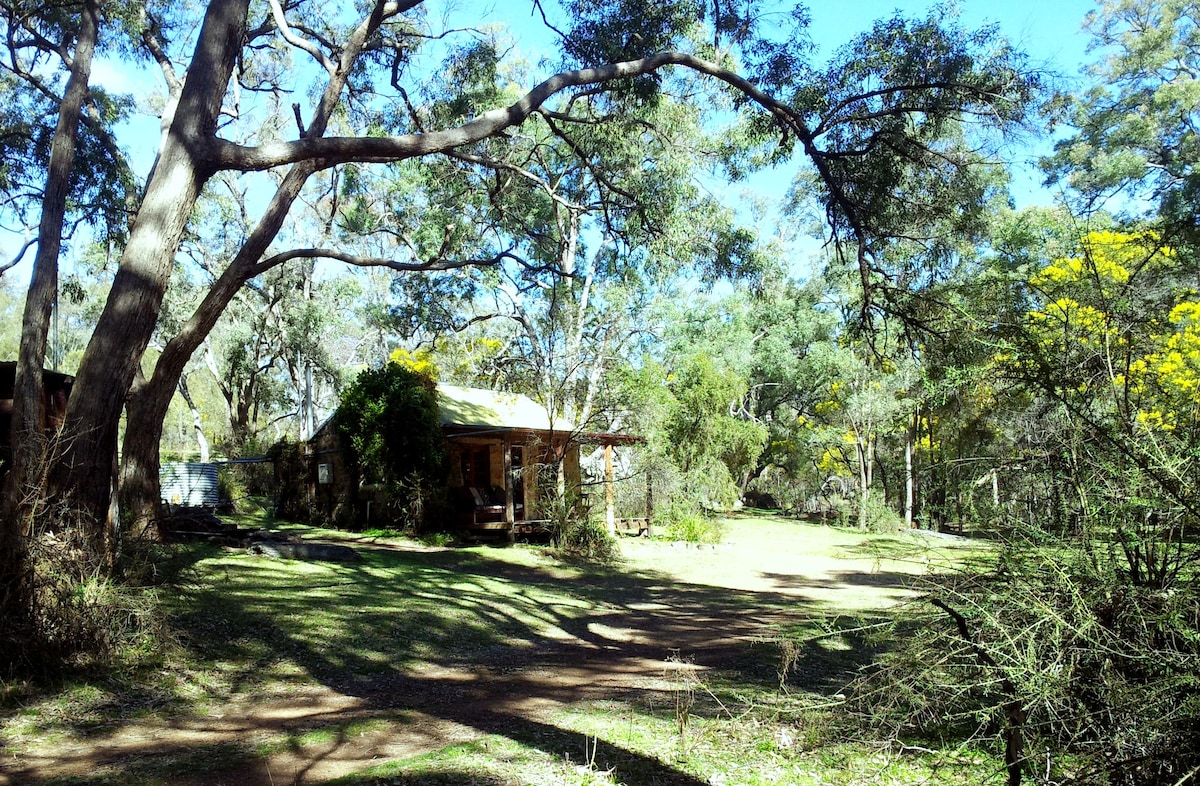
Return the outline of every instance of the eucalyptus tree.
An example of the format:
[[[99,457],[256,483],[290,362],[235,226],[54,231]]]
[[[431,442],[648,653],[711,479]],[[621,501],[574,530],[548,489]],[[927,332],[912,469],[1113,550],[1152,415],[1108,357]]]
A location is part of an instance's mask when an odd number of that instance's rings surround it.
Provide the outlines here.
[[[840,315],[829,298],[826,279],[818,275],[802,283],[771,275],[752,290],[734,294],[728,307],[743,313],[747,385],[745,397],[731,410],[747,421],[761,424],[769,434],[757,463],[743,478],[743,491],[752,485],[786,507],[793,508],[820,490],[823,478],[814,477],[810,447],[811,425],[816,419],[816,407],[826,400],[840,368],[836,362]]]
[[[483,331],[506,344],[496,365],[504,385],[533,393],[554,413],[582,426],[607,429],[610,423],[592,423],[604,396],[606,375],[650,335],[647,307],[670,292],[680,274],[710,278],[744,272],[758,264],[752,234],[736,225],[732,211],[703,189],[695,173],[707,161],[719,160],[719,144],[702,129],[698,107],[670,94],[686,88],[687,84],[666,84],[653,104],[619,110],[588,99],[580,100],[573,115],[555,116],[472,153],[455,153],[450,167],[436,162],[432,168],[440,188],[421,190],[424,209],[410,230],[403,226],[415,214],[410,199],[397,199],[385,190],[386,229],[399,234],[417,235],[423,227],[446,220],[456,227],[466,218],[476,256],[502,254],[506,261],[476,275],[458,295],[434,302],[419,288],[399,314],[414,328],[471,326],[467,339]],[[426,201],[437,192],[460,212],[456,220]],[[463,193],[488,195],[465,210]],[[428,312],[457,301],[458,311]]]
[[[674,69],[705,75],[730,95],[746,118],[748,138],[777,160],[795,147],[813,164],[834,231],[855,241],[860,269],[869,268],[874,238],[899,231],[889,180],[928,170],[950,175],[959,163],[940,153],[937,134],[947,120],[971,116],[983,124],[1006,127],[1022,119],[1036,85],[1021,70],[1021,58],[986,33],[967,34],[934,18],[913,23],[898,19],[875,28],[825,72],[812,68],[797,40],[757,26],[754,15],[697,3],[566,2],[558,72],[530,78],[514,94],[464,92],[454,114],[433,118],[407,99],[428,76],[417,57],[422,44],[443,33],[428,20],[421,0],[373,3],[355,20],[312,3],[250,5],[249,0],[212,0],[202,10],[149,4],[124,15],[101,16],[95,5],[42,7],[31,15],[5,17],[7,45],[32,44],[65,59],[5,74],[8,79],[66,80],[66,92],[51,88],[49,107],[65,119],[59,131],[40,133],[65,143],[86,114],[74,107],[95,107],[101,121],[114,118],[100,91],[90,88],[85,54],[95,41],[121,43],[159,67],[165,86],[163,129],[157,159],[133,207],[112,288],[81,360],[58,446],[35,493],[20,499],[51,499],[79,523],[94,552],[105,553],[110,546],[109,506],[121,414],[145,428],[127,430],[122,473],[128,515],[143,516],[154,505],[158,450],[147,443],[158,433],[181,372],[238,290],[247,282],[290,260],[319,257],[386,266],[401,271],[453,268],[501,260],[438,255],[365,258],[341,250],[275,245],[287,215],[313,174],[345,163],[374,164],[472,152],[528,123],[549,123],[596,103],[618,110],[652,101]],[[146,380],[137,377],[158,320],[180,246],[202,190],[221,173],[247,177],[270,171],[253,229],[160,355]],[[68,201],[49,192],[32,211],[46,219],[21,349],[20,404],[33,415],[18,418],[16,443],[35,439],[47,310],[41,310],[57,267],[58,209]],[[28,507],[4,517],[4,538],[20,538],[32,522]],[[9,475],[9,487],[41,476],[21,451]],[[19,552],[3,573],[5,599],[26,574]],[[294,125],[262,121],[292,95]],[[346,135],[328,136],[334,117],[347,121]],[[468,29],[476,18],[466,10],[452,29]],[[289,67],[289,57],[301,58],[305,67]],[[40,25],[54,26],[53,36],[41,35]],[[240,122],[262,132],[238,132]],[[736,71],[735,48],[746,66]]]
[[[94,123],[85,122],[90,112],[109,105],[101,91],[89,95],[88,84],[100,26],[100,4],[88,1],[77,7],[30,14],[22,4],[4,3],[1,10],[7,48],[0,71],[0,82],[8,99],[0,113],[0,150],[3,154],[0,185],[5,211],[25,224],[27,241],[14,260],[0,260],[0,274],[14,264],[36,242],[34,269],[25,303],[11,423],[12,466],[8,468],[7,493],[0,507],[0,609],[6,619],[2,631],[9,650],[32,631],[33,590],[27,555],[33,515],[41,514],[31,482],[36,467],[47,461],[42,425],[42,359],[46,354],[52,308],[58,284],[57,263],[70,213],[81,221],[88,211],[69,211],[72,196],[80,203],[105,190],[104,174],[111,174],[111,167],[94,165],[89,176],[85,167],[76,167],[76,158],[102,157],[111,150],[106,118]],[[129,181],[119,176],[111,182],[121,185]],[[93,132],[81,135],[81,124]],[[91,215],[111,215],[107,209]]]
[[[1200,190],[1200,173],[1195,165],[1200,156],[1200,93],[1197,89],[1196,54],[1200,41],[1200,8],[1182,0],[1104,0],[1086,19],[1098,59],[1089,69],[1090,87],[1066,102],[1064,120],[1074,131],[1057,144],[1054,155],[1043,164],[1051,178],[1068,185],[1081,210],[1105,209],[1132,219],[1149,219],[1161,222],[1168,236],[1182,232],[1188,245],[1195,245],[1200,218],[1196,205]]]

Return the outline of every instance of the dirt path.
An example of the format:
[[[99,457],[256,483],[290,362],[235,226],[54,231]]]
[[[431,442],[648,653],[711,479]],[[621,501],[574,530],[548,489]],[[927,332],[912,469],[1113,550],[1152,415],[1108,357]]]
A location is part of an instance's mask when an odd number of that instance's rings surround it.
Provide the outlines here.
[[[605,604],[526,647],[491,647],[469,666],[444,664],[297,680],[265,692],[241,693],[203,714],[169,719],[131,717],[96,734],[8,751],[0,766],[0,785],[40,783],[52,778],[80,778],[103,767],[119,767],[142,760],[170,758],[181,771],[158,774],[164,782],[186,786],[276,786],[280,784],[317,783],[391,760],[405,758],[495,733],[543,748],[579,745],[553,723],[554,716],[572,705],[590,700],[665,701],[686,672],[772,670],[757,642],[787,620],[799,603],[818,604],[868,586],[871,604],[878,605],[881,595],[904,596],[898,576],[880,572],[870,556],[831,563],[769,541],[740,542],[690,552],[663,542],[629,542],[625,550],[630,568],[668,568],[685,574],[678,583],[642,584],[619,604]],[[249,751],[281,736],[289,740],[218,774],[188,772],[189,753],[217,755]],[[663,769],[660,783],[698,784],[675,771]],[[740,594],[738,602],[724,601],[714,587]],[[761,599],[748,614],[745,593]]]

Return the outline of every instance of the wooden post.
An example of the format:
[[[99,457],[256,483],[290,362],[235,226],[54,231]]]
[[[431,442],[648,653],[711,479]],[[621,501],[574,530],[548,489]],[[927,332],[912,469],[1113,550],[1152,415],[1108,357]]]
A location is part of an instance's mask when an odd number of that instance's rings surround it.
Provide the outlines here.
[[[605,481],[606,524],[611,535],[616,533],[614,502],[614,479],[613,446],[610,442],[604,445]]]
[[[561,490],[568,498],[574,498],[578,503],[583,493],[580,463],[580,450],[577,442],[565,442],[562,448],[563,452],[561,470],[559,475]]]
[[[522,478],[525,516],[527,520],[541,517],[537,484],[538,466],[540,461],[541,449],[540,443],[535,436],[530,435],[526,441],[522,456]]]
[[[505,436],[502,447],[503,485],[505,496],[505,522],[511,527],[515,521],[515,512],[514,495],[512,485],[512,470],[511,447],[509,439]]]

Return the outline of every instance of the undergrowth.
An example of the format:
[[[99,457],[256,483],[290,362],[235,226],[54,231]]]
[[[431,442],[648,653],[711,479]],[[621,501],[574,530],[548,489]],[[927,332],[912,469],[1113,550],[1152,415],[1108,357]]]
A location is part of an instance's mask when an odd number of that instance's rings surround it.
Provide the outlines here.
[[[553,549],[565,555],[603,564],[614,564],[620,558],[620,551],[616,539],[610,534],[602,521],[577,497],[570,495],[554,495],[543,501],[543,513],[550,521],[551,540]]]
[[[1106,784],[1113,786],[1177,786],[1200,774],[1200,593],[1193,578],[1175,579],[1164,586],[1133,582],[1123,549],[1093,535],[1064,540],[1026,537],[1013,532],[989,569],[930,575],[924,580],[922,600],[909,605],[886,634],[900,645],[857,685],[855,707],[863,719],[891,739],[920,738],[927,744],[984,746],[1007,765],[1009,783]],[[1192,545],[1177,550],[1178,559],[1191,560]]]
[[[722,520],[710,515],[703,511],[680,505],[671,505],[656,513],[653,523],[660,536],[668,540],[702,544],[717,544],[724,538],[725,527]]]

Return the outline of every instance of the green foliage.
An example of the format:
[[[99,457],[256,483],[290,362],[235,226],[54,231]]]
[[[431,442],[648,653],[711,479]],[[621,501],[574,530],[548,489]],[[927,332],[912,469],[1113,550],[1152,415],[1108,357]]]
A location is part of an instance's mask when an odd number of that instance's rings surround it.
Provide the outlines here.
[[[613,564],[619,559],[620,551],[616,540],[607,530],[603,521],[588,508],[584,507],[579,499],[570,495],[562,496],[555,494],[543,497],[541,514],[549,518],[552,542],[555,549],[568,555],[603,564]]]
[[[904,522],[892,507],[883,498],[882,494],[877,490],[871,490],[870,493],[860,496],[856,501],[858,508],[852,514],[847,510],[847,520],[842,523],[846,525],[854,525],[871,532],[883,534],[900,532],[904,529]]]
[[[217,485],[218,499],[223,506],[227,506],[229,511],[238,512],[242,500],[249,496],[249,491],[243,480],[232,465],[224,465],[218,468],[217,479]]]
[[[580,66],[637,59],[654,53],[677,48],[682,37],[697,23],[703,8],[697,0],[667,0],[649,5],[635,0],[608,2],[601,0],[571,0],[565,4],[574,25],[563,46],[567,53]],[[656,80],[646,80],[638,94],[649,95]]]
[[[717,544],[723,539],[725,529],[720,519],[685,505],[671,505],[661,512],[657,511],[652,523],[657,533],[669,540],[697,544]]]
[[[444,484],[446,454],[434,384],[431,379],[395,363],[389,363],[382,368],[364,370],[344,392],[342,402],[334,416],[334,424],[344,440],[343,444],[353,465],[365,481],[386,484],[395,490],[419,493],[432,486]]]
[[[1087,26],[1094,38],[1093,48],[1104,56],[1092,69],[1093,83],[1090,89],[1067,100],[1066,119],[1076,132],[1058,143],[1054,156],[1043,165],[1052,175],[1069,183],[1088,204],[1099,203],[1120,190],[1130,197],[1125,203],[1132,212],[1150,206],[1163,219],[1168,232],[1183,231],[1194,242],[1197,223],[1196,199],[1200,178],[1196,165],[1200,141],[1194,120],[1200,101],[1200,90],[1192,75],[1200,33],[1200,8],[1179,0],[1107,0],[1088,16]]]
[[[923,19],[887,18],[840,50],[826,68],[788,85],[793,105],[811,114],[820,150],[814,154],[818,172],[797,180],[798,203],[805,208],[817,202],[835,239],[847,241],[833,251],[859,282],[863,318],[877,300],[893,303],[888,312],[908,314],[914,307],[913,298],[967,247],[984,237],[993,207],[1003,203],[1006,174],[980,153],[985,124],[1004,127],[1022,120],[1041,89],[1036,76],[1026,66],[1024,58],[991,28],[964,30],[943,6]],[[963,123],[964,118],[985,116],[988,123]]]
[[[943,494],[928,507],[1001,538],[998,559],[984,570],[931,579],[923,589],[938,606],[909,609],[895,635],[904,644],[863,687],[862,706],[897,735],[922,734],[942,739],[1021,738],[1026,754],[1041,759],[1010,758],[1010,767],[1060,783],[1175,784],[1190,777],[1200,761],[1200,594],[1197,590],[1195,398],[1176,394],[1196,386],[1192,291],[1186,284],[1187,259],[1151,233],[1092,232],[1079,239],[1078,246],[1047,261],[1036,256],[1063,249],[1042,215],[1007,238],[1033,237],[1033,257],[1012,245],[1012,270],[992,269],[977,281],[979,330],[943,347],[945,351],[977,354],[974,363],[947,364],[931,382],[930,432],[925,448],[935,460],[930,485]]]
[[[62,41],[64,57],[73,45],[73,34],[80,26],[76,8],[61,13],[21,14],[19,24],[13,16],[5,19],[4,30],[12,36],[10,56],[23,63],[20,68],[0,75],[0,87],[7,99],[0,108],[0,191],[8,207],[23,221],[35,226],[42,203],[58,111],[56,98],[42,79],[52,79],[56,67],[63,67],[55,48],[35,45],[31,39]],[[97,236],[120,245],[128,229],[128,208],[138,188],[131,168],[119,149],[110,143],[114,128],[132,113],[135,101],[129,96],[111,94],[95,84],[90,86],[92,123],[80,123],[70,178],[70,196],[65,205],[68,221],[92,224]],[[102,41],[108,31],[101,30]]]
[[[731,408],[745,396],[746,382],[733,371],[722,367],[710,356],[697,353],[679,365],[670,382],[672,399],[663,429],[667,453],[687,477],[695,481],[695,490],[706,507],[728,507],[740,495],[735,481],[754,468],[765,444],[766,430],[763,425],[731,415]]]
[[[951,613],[924,604],[910,608],[900,621],[899,650],[885,658],[883,668],[860,685],[859,702],[877,723],[894,724],[895,732],[928,736],[993,735],[1018,727],[1031,758],[1021,763],[1026,773],[1043,773],[1056,783],[1121,784],[1176,784],[1200,764],[1200,596],[1194,580],[1168,591],[1131,582],[1119,547],[1102,536],[1064,540],[1018,531],[1004,543],[991,570],[931,578],[922,590],[963,618],[967,639]]]

